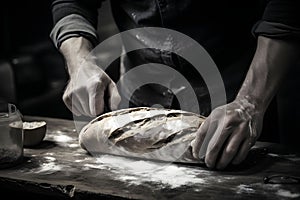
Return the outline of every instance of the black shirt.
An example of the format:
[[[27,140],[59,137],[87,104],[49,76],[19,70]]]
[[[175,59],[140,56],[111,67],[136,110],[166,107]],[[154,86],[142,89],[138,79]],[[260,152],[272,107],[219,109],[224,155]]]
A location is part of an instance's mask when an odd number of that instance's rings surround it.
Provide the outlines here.
[[[228,102],[232,101],[237,93],[241,85],[252,59],[255,49],[257,36],[261,35],[273,38],[293,40],[297,41],[300,35],[300,18],[299,14],[300,0],[249,0],[241,1],[233,0],[229,1],[203,0],[187,0],[183,1],[173,0],[149,0],[145,1],[137,0],[111,0],[111,5],[113,16],[120,31],[124,31],[135,28],[142,27],[162,27],[178,31],[194,39],[206,49],[218,67],[224,81],[226,92]],[[155,62],[171,66],[179,70],[181,74],[188,78],[196,92],[200,107],[201,114],[206,115],[211,111],[210,106],[210,97],[205,84],[201,76],[195,72],[192,66],[182,58],[171,52],[158,51],[151,49],[142,50],[128,53],[125,60],[126,70],[145,63]],[[71,14],[77,14],[83,16],[96,30],[97,24],[97,10],[101,5],[101,1],[91,0],[55,0],[52,7],[54,24],[57,24],[58,21]],[[173,94],[167,93],[168,89],[154,84],[144,86],[135,92],[133,96],[129,97],[134,105],[142,106],[150,106],[154,104],[160,104],[166,107],[173,107],[176,99]],[[97,46],[97,38],[92,34],[82,33],[78,31],[74,34],[83,35]],[[58,46],[63,41],[59,41]]]

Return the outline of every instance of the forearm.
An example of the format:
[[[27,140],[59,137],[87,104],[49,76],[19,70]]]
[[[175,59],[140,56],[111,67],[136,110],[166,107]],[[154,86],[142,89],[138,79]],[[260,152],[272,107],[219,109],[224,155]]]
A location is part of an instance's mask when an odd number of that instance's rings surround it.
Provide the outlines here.
[[[85,59],[93,48],[93,46],[91,42],[83,37],[74,37],[68,39],[64,41],[59,49],[60,51],[63,55],[64,56],[68,71],[70,76],[74,75],[80,67],[80,63],[85,60]]]
[[[98,36],[96,31],[98,22],[98,8],[100,7],[102,0],[88,0],[90,1],[82,0],[67,0],[69,1],[61,0],[54,0],[52,4],[52,14],[54,26],[51,31],[50,36],[54,44],[58,48],[60,48],[61,44],[66,40],[73,37],[83,37],[89,40],[94,45],[98,45]]]
[[[64,56],[70,77],[69,82],[63,94],[63,100],[67,107],[76,115],[84,115],[94,117],[99,114],[103,113],[106,105],[108,110],[116,110],[120,100],[120,96],[115,84],[105,72],[92,61],[88,59],[93,46],[90,41],[83,37],[73,37],[64,41],[59,49]],[[109,95],[106,99],[105,92]],[[104,104],[107,100],[107,105]]]
[[[295,63],[299,57],[299,47],[297,43],[288,41],[272,39],[260,36],[259,35],[257,49],[243,84],[236,98],[238,100],[245,100],[249,102],[259,110],[264,112],[268,106],[270,102],[276,93],[279,86],[286,75],[290,67],[292,67]]]

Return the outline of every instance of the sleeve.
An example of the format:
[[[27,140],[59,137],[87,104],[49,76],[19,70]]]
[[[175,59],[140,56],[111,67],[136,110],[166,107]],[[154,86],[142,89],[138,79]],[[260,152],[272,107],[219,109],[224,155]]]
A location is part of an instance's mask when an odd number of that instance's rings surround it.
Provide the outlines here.
[[[300,39],[300,0],[269,0],[264,10],[261,20],[256,23],[253,27],[252,32],[255,37],[261,35],[272,38],[281,39]]]
[[[100,7],[103,0],[54,0],[52,3],[51,8],[53,20],[54,25],[51,31],[50,36],[55,46],[59,48],[62,42],[67,39],[71,37],[75,37],[82,36],[89,40],[95,45],[97,44],[98,40],[97,32],[96,32],[98,20],[98,10]]]

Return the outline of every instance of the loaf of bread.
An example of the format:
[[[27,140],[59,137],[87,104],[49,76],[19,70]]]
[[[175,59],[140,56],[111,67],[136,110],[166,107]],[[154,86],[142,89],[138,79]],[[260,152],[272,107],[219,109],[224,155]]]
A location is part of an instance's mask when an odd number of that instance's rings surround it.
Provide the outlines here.
[[[79,136],[79,143],[81,147],[91,154],[95,155],[100,154],[111,154],[121,156],[131,157],[171,162],[175,162],[196,163],[201,162],[197,159],[193,158],[190,143],[195,137],[195,133],[205,119],[204,117],[194,113],[177,110],[159,108],[140,107],[136,108],[131,108],[123,109],[107,113],[97,117],[91,121],[81,129]]]

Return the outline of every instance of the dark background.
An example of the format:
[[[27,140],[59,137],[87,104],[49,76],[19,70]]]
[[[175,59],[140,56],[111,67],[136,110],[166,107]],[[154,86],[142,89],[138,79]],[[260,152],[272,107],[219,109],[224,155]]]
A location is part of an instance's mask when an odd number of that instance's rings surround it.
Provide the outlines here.
[[[50,117],[55,117],[71,119],[73,116],[63,103],[62,99],[63,91],[67,83],[68,77],[65,69],[63,57],[54,46],[49,36],[53,25],[51,11],[51,0],[36,1],[30,0],[28,1],[9,1],[0,7],[0,45],[0,99],[16,104],[23,115],[32,115]],[[99,33],[100,41],[117,32],[117,30],[111,15],[109,2],[105,2],[101,8],[99,15],[99,26],[101,26]]]
[[[36,1],[31,0],[27,1],[7,1],[5,5],[1,5],[0,11],[0,100],[15,103],[23,115],[30,115],[61,118],[72,119],[72,115],[62,102],[62,95],[68,79],[62,56],[53,45],[49,37],[50,32],[53,26],[50,6],[52,2],[48,0]],[[299,126],[300,120],[299,104],[300,99],[299,73],[300,69],[299,65],[294,67],[279,91],[271,106],[277,109],[277,112],[267,113],[265,119],[268,132],[265,131],[261,140],[266,140],[290,144],[298,145],[300,130]],[[107,0],[100,9],[98,30],[101,41],[118,31],[111,16],[109,3]],[[113,43],[111,50],[117,50]]]

